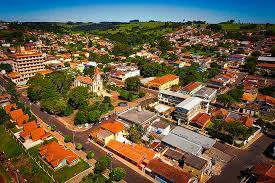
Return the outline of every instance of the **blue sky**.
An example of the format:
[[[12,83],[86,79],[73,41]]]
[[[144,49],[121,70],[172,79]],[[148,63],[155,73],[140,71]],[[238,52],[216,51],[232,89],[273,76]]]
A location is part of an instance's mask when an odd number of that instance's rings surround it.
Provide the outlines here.
[[[132,19],[138,19],[144,21],[152,20],[169,21],[196,20],[204,20],[211,23],[215,23],[232,19],[243,22],[270,23],[275,23],[275,13],[274,9],[275,5],[275,0],[141,0],[137,1],[127,0],[0,0],[0,20],[13,21],[81,21],[86,22],[115,21],[128,21]]]

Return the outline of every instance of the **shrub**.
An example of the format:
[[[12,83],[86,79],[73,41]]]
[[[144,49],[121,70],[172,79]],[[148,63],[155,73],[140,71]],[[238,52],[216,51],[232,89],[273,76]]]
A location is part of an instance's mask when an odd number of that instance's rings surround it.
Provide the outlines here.
[[[90,151],[89,153],[88,151],[86,158],[89,159],[93,159],[95,154],[93,153],[95,152]]]
[[[72,136],[70,135],[66,135],[64,139],[64,143],[65,141],[67,143],[72,142]]]
[[[76,145],[76,149],[79,150],[81,150],[83,146],[82,145],[81,143],[77,143]]]
[[[51,125],[53,126],[51,126],[50,125],[51,131],[56,131],[57,127],[55,125]]]

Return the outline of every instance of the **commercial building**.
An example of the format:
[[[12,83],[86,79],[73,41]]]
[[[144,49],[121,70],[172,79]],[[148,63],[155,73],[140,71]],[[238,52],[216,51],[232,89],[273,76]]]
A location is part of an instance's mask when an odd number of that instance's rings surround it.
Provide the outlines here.
[[[172,74],[169,74],[159,77],[156,78],[147,82],[145,85],[147,87],[154,90],[163,90],[168,89],[174,85],[178,85],[179,83],[179,76]]]
[[[174,115],[175,117],[179,122],[179,123],[184,122],[189,123],[192,119],[194,117],[200,112],[201,108],[202,99],[201,99],[197,97],[190,97],[185,100],[177,105],[176,106],[176,110]]]
[[[161,90],[158,95],[158,102],[162,104],[164,104],[170,106],[175,106],[183,101],[189,97],[191,96],[189,95],[185,95],[181,93],[177,92],[175,92],[167,90]]]
[[[45,58],[43,54],[40,51],[32,49],[25,49],[24,47],[20,47],[15,54],[11,55],[11,56],[13,60],[13,69],[14,71],[8,74],[8,75],[15,84],[20,85],[25,85],[30,78],[40,71],[43,71],[45,68]]]

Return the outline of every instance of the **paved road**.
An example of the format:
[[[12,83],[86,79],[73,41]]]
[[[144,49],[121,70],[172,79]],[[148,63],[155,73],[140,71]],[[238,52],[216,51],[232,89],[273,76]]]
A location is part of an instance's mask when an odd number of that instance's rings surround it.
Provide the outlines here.
[[[246,150],[242,150],[234,148],[227,147],[224,145],[219,144],[219,149],[235,157],[234,158],[230,163],[229,163],[225,166],[222,172],[219,176],[212,177],[209,181],[209,182],[214,183],[236,183],[240,182],[240,179],[238,179],[239,174],[240,176],[240,171],[245,169],[251,165],[253,165],[259,163],[266,163],[270,162],[271,163],[275,163],[273,160],[267,158],[262,154],[263,152],[267,147],[274,139],[272,139],[264,135],[259,138],[259,139],[249,146]]]
[[[65,125],[58,120],[53,116],[48,114],[45,112],[41,111],[40,107],[36,104],[32,104],[31,107],[32,112],[46,123],[49,125],[56,125],[57,129],[63,136],[66,135],[73,135],[74,137],[74,142],[76,143],[80,142],[84,147],[87,151],[93,151],[95,154],[95,159],[97,159],[102,156],[107,155],[106,152],[94,145],[89,142],[88,139],[91,130],[89,130],[82,132],[74,132],[66,128]],[[112,167],[121,167],[125,169],[127,173],[125,180],[126,181],[130,183],[144,183],[151,182],[151,181],[141,175],[137,173],[133,170],[119,161],[114,158],[112,158]],[[22,95],[21,94],[20,98],[26,105],[30,105],[30,103],[27,97]]]

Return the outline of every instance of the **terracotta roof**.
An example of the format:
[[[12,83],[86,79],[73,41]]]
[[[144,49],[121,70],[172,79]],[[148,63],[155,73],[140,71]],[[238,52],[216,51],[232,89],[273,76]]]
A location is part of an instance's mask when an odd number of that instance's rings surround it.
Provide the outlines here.
[[[29,122],[23,125],[23,131],[19,134],[23,137],[26,137],[30,135],[31,131],[37,128],[37,125],[35,121],[31,121],[33,122]]]
[[[274,107],[275,103],[275,98],[267,95],[258,95],[257,100],[260,101],[264,101],[270,105],[273,105]]]
[[[87,76],[79,76],[75,79],[78,81],[82,83],[88,84],[92,84],[93,83],[93,79],[91,77]]]
[[[206,113],[199,113],[199,114],[195,116],[192,120],[193,123],[195,123],[201,127],[202,127],[208,123],[209,123],[210,119],[210,115]]]
[[[6,93],[2,95],[0,95],[0,99],[9,98],[11,98],[11,95],[7,93]]]
[[[190,181],[191,177],[192,176],[188,173],[169,165],[165,163],[159,159],[153,159],[148,163],[147,167],[155,173],[159,175],[164,177],[174,183],[187,183]]]
[[[193,82],[191,83],[190,83],[184,87],[183,86],[183,90],[185,90],[191,92],[192,91],[201,85],[203,84],[200,82]]]
[[[16,109],[17,107],[18,106],[14,103],[15,104],[11,104],[4,107],[4,108],[6,112],[6,113],[10,113],[11,109]]]
[[[257,67],[272,68],[275,68],[275,64],[261,63],[263,64],[257,64]]]
[[[228,115],[227,114],[230,112],[228,111],[227,110],[222,108],[219,108],[217,109],[213,111],[212,110],[211,116],[215,118],[216,117],[220,116],[224,117]]]
[[[37,141],[37,140],[41,139],[41,140],[50,136],[50,134],[45,132],[46,131],[42,128],[37,128],[32,131],[31,132],[31,137],[33,141]]]
[[[14,72],[10,72],[8,75],[8,77],[12,78],[16,78],[20,77],[19,74],[20,73]]]
[[[151,84],[162,85],[170,81],[172,81],[179,78],[179,76],[172,74],[168,74],[160,77],[158,77],[148,82]]]
[[[10,114],[11,119],[15,121],[24,115],[23,110],[21,109],[18,109],[11,111]]]
[[[243,116],[241,119],[241,122],[247,127],[252,127],[255,121],[257,120],[254,118],[250,115],[245,115],[247,116]]]
[[[123,130],[124,128],[124,127],[123,123],[116,121],[105,121],[107,122],[103,122],[100,126],[100,127],[113,133],[117,133]]]
[[[39,154],[44,157],[45,157],[46,161],[54,167],[58,166],[64,159],[66,160],[68,164],[70,164],[75,160],[79,158],[76,154],[71,151],[67,149],[64,149],[64,147],[56,142],[57,141],[53,141],[39,148]]]
[[[16,121],[17,125],[20,127],[26,122],[29,120],[29,115],[27,114],[22,115],[24,116],[19,117]]]
[[[100,75],[100,69],[97,67],[96,66],[94,73],[96,75]]]
[[[48,70],[44,70],[37,72],[39,73],[43,75],[44,75],[54,72],[52,70],[46,69]]]
[[[246,101],[250,101],[251,102],[255,100],[257,96],[257,93],[255,94],[245,92],[244,94],[243,92],[242,100]]]
[[[257,164],[253,170],[253,173],[257,175],[258,176],[257,183],[274,183],[275,181],[275,166],[271,164],[258,164],[258,166]]]
[[[130,144],[125,144],[115,140],[110,140],[110,141],[107,145],[107,147],[129,159],[138,164],[145,160],[149,161],[153,159],[155,157],[156,153],[156,152],[141,145],[137,144],[129,145]]]

